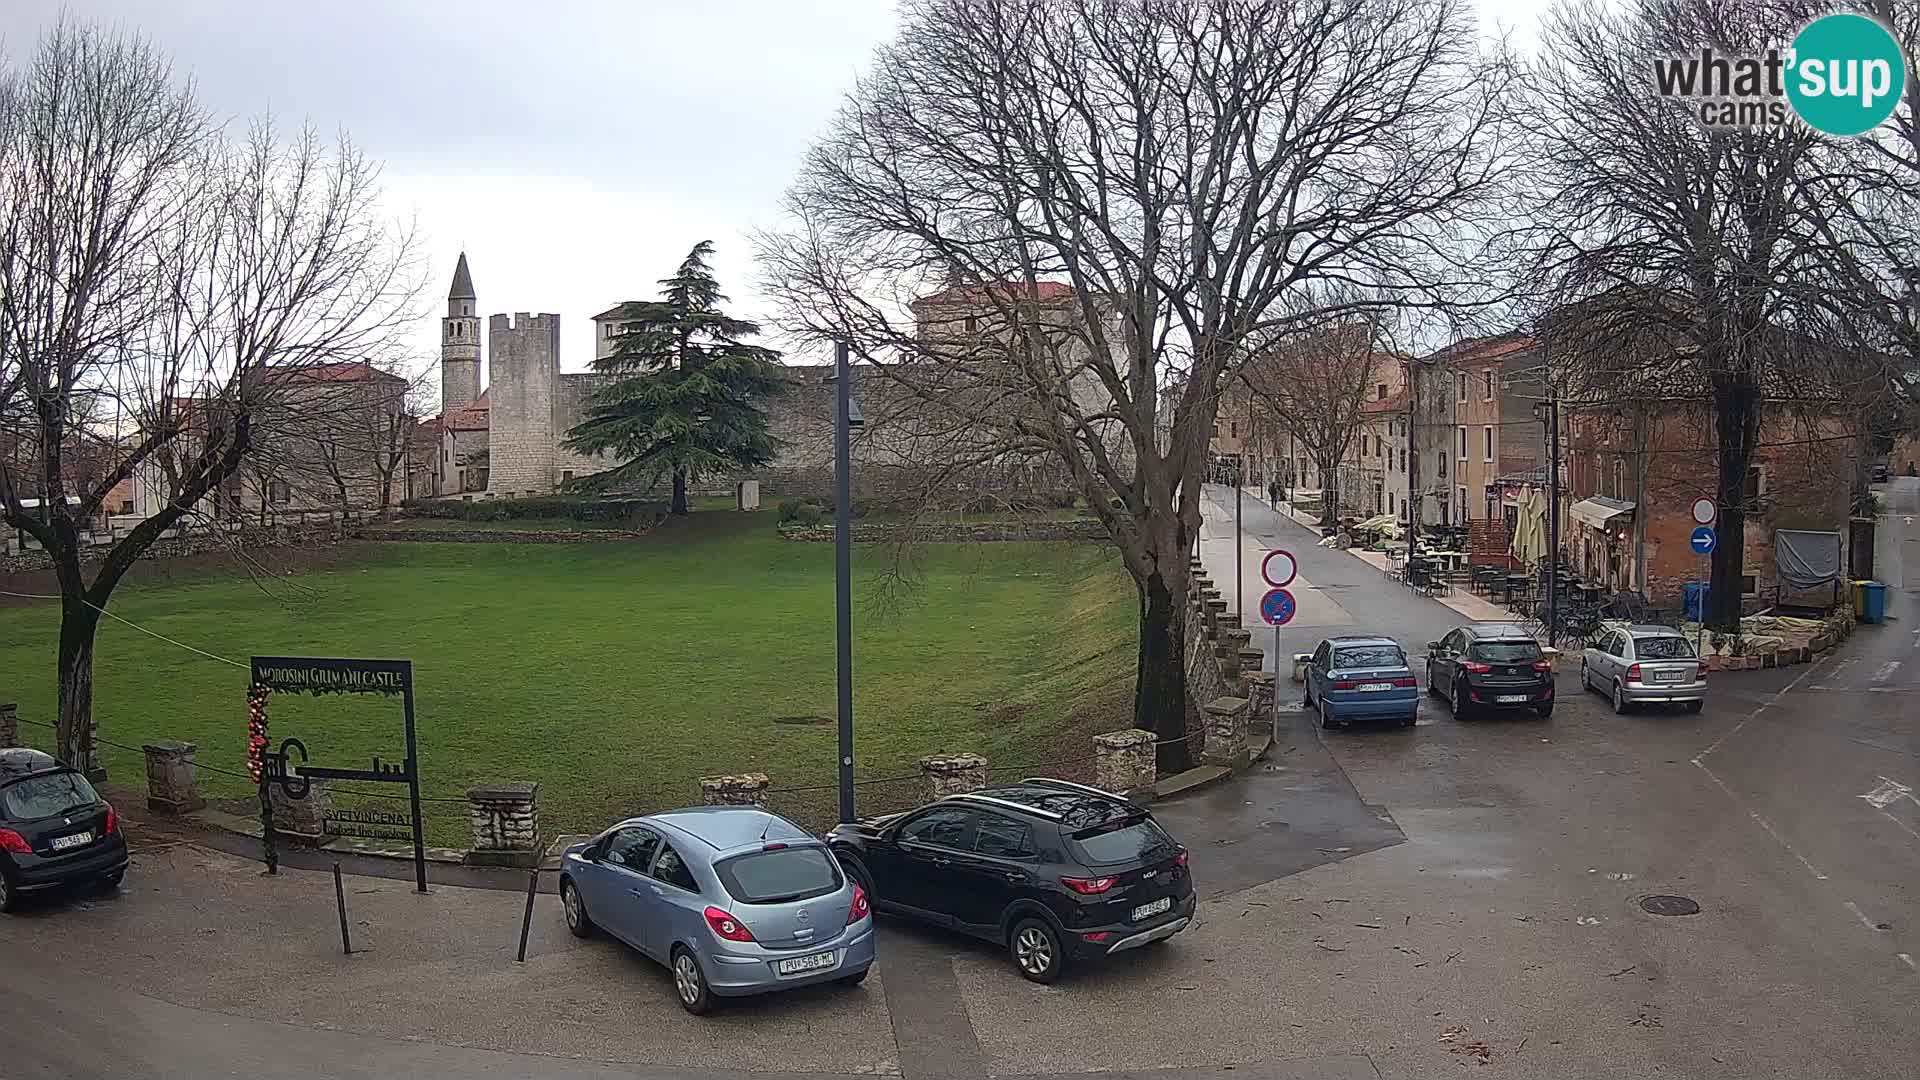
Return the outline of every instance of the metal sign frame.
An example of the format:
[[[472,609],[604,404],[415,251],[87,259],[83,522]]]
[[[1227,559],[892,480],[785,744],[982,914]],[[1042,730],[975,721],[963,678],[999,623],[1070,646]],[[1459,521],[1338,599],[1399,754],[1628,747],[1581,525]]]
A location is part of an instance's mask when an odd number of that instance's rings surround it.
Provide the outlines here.
[[[1297,613],[1297,602],[1289,590],[1281,587],[1276,587],[1263,596],[1260,606],[1260,611],[1263,621],[1277,628],[1291,622]],[[1284,610],[1284,618],[1274,622],[1267,609],[1267,601],[1276,599]]]
[[[1297,578],[1298,568],[1297,559],[1287,549],[1271,549],[1263,557],[1261,567],[1262,576],[1272,588],[1286,588]],[[1283,580],[1275,580],[1275,575],[1271,572],[1275,559],[1284,559],[1287,570]]]
[[[305,798],[314,779],[326,779],[407,784],[409,795],[410,825],[417,892],[427,892],[411,661],[401,660],[255,656],[251,660],[251,683],[248,693],[250,716],[249,768],[258,783],[265,859],[270,873],[276,873],[278,863],[270,788],[276,785],[291,799]],[[273,691],[319,695],[333,693],[378,694],[402,698],[405,756],[400,764],[389,764],[374,756],[367,770],[308,765],[307,748],[299,738],[285,738],[276,752],[267,750],[267,700]],[[398,825],[399,821],[382,821],[369,824]]]

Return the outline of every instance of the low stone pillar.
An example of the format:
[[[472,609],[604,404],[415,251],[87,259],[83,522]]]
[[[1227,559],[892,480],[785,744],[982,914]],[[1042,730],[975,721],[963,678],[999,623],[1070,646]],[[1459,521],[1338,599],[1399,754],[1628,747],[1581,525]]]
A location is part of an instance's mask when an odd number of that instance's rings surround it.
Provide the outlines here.
[[[927,778],[933,799],[979,790],[987,786],[989,774],[987,758],[973,753],[955,753],[923,756],[918,762],[921,770]]]
[[[704,802],[709,805],[738,805],[765,806],[765,792],[771,782],[768,776],[762,773],[742,774],[701,777],[699,781]]]
[[[1248,701],[1243,698],[1218,698],[1204,706],[1205,744],[1201,757],[1204,763],[1231,768],[1242,768],[1247,763]]]
[[[467,863],[478,865],[530,867],[538,864],[541,855],[537,814],[537,782],[516,782],[471,787],[467,792],[470,808],[472,847],[464,858]]]
[[[1215,663],[1224,684],[1224,689],[1230,693],[1239,689],[1242,674],[1237,651],[1228,651],[1223,655],[1216,652]]]
[[[163,741],[143,744],[148,790],[148,809],[160,814],[178,815],[202,809],[207,805],[197,786],[197,745],[189,742]]]
[[[1250,646],[1251,632],[1223,625],[1216,636],[1215,645],[1215,654],[1223,663],[1231,658],[1237,665],[1239,652]]]
[[[326,838],[326,818],[331,808],[331,801],[326,782],[321,780],[311,780],[306,794],[300,799],[291,798],[278,783],[267,784],[275,831],[281,837],[300,842],[316,844]]]
[[[1219,619],[1225,612],[1228,606],[1228,601],[1216,593],[1206,598],[1206,619],[1209,636],[1217,636],[1219,629]]]
[[[1249,676],[1261,672],[1264,664],[1265,657],[1262,651],[1249,645],[1242,645],[1237,652],[1243,676]]]
[[[1250,669],[1243,672],[1243,681],[1247,694],[1249,728],[1257,722],[1263,725],[1271,723],[1274,698],[1274,678],[1272,673]]]
[[[0,747],[15,747],[20,746],[18,715],[16,702],[0,703]]]
[[[1139,729],[1127,729],[1092,736],[1096,754],[1095,771],[1095,785],[1104,790],[1121,794],[1150,792],[1157,779],[1154,732]]]
[[[1242,628],[1241,615],[1229,613],[1221,615],[1218,621],[1221,627],[1227,629],[1238,630]]]

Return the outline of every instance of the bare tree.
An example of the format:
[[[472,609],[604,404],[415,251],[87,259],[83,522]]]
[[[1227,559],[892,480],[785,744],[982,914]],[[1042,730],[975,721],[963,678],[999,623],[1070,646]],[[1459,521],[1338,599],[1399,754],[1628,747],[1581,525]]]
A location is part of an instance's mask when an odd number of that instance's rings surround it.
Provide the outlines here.
[[[1556,381],[1590,397],[1692,402],[1713,419],[1721,514],[1707,621],[1716,628],[1734,629],[1739,620],[1748,475],[1767,402],[1834,401],[1833,388],[1859,376],[1863,294],[1833,222],[1832,169],[1847,157],[1833,141],[1803,126],[1707,127],[1684,105],[1658,96],[1652,66],[1659,57],[1695,55],[1704,44],[1731,54],[1756,54],[1826,11],[1812,0],[1730,5],[1709,0],[1640,0],[1625,11],[1591,0],[1558,8],[1543,27],[1543,66],[1529,93],[1529,128],[1534,134],[1538,292],[1562,310],[1539,313]]]
[[[1059,466],[1105,525],[1139,591],[1140,626],[1134,723],[1162,734],[1161,767],[1186,765],[1183,641],[1190,550],[1199,525],[1201,480],[1218,396],[1249,345],[1285,325],[1317,325],[1342,314],[1282,302],[1316,282],[1351,282],[1394,304],[1434,304],[1454,291],[1439,249],[1470,229],[1470,208],[1494,180],[1493,137],[1509,74],[1503,62],[1484,59],[1462,3],[1446,0],[908,0],[900,31],[808,157],[788,200],[795,225],[761,241],[769,288],[783,304],[789,328],[817,340],[845,340],[865,362],[1013,456],[1040,455]]]
[[[152,543],[191,515],[227,512],[244,465],[276,455],[297,418],[289,393],[300,371],[380,353],[401,329],[417,286],[407,280],[411,240],[377,218],[375,168],[346,143],[325,147],[310,130],[283,144],[265,122],[231,143],[145,39],[90,25],[63,23],[47,34],[26,66],[0,70],[0,414],[7,440],[25,453],[0,462],[0,514],[48,552],[63,598],[57,669],[59,753],[78,768],[93,767],[92,663],[96,625],[120,579]],[[153,512],[110,546],[94,552],[86,542],[111,491],[128,482],[153,492]],[[71,464],[77,451],[102,464],[86,484]]]
[[[1314,461],[1322,483],[1321,524],[1328,527],[1337,523],[1340,503],[1338,471],[1368,419],[1361,407],[1371,398],[1381,353],[1376,350],[1376,335],[1368,322],[1354,321],[1340,326],[1291,335],[1240,367],[1237,376],[1266,411]]]

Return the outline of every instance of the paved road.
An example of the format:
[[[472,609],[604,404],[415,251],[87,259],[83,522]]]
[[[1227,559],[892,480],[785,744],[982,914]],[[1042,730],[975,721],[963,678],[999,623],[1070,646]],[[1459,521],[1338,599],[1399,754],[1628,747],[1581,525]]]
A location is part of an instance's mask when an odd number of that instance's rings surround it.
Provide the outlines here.
[[[1163,811],[1195,849],[1195,871],[1208,894],[1196,926],[1169,945],[1046,988],[1018,981],[994,949],[892,925],[884,928],[881,965],[865,986],[752,1002],[703,1022],[682,1015],[660,971],[605,941],[574,941],[543,896],[527,965],[510,958],[520,901],[512,893],[444,888],[416,898],[402,882],[358,879],[349,898],[367,953],[338,956],[328,881],[300,870],[266,882],[242,861],[194,847],[148,847],[119,895],[46,906],[0,925],[0,1071],[9,1077],[507,1075],[694,1077],[719,1073],[1021,1077],[1093,1072],[1202,1080],[1231,1075],[1420,1078],[1479,1070],[1506,1077],[1912,1077],[1920,1046],[1914,1015],[1920,871],[1920,807],[1897,789],[1919,788],[1913,714],[1920,579],[1906,508],[1920,509],[1920,490],[1901,484],[1882,544],[1882,574],[1900,586],[1895,623],[1863,630],[1824,664],[1715,677],[1715,697],[1703,714],[1612,714],[1565,679],[1553,719],[1459,723],[1429,702],[1416,729],[1325,732],[1286,723],[1274,766]],[[1416,647],[1458,618],[1269,512],[1249,521],[1252,543],[1292,545],[1317,599],[1299,641],[1324,628],[1389,631]],[[1638,907],[1651,892],[1693,897],[1701,914],[1663,919]]]

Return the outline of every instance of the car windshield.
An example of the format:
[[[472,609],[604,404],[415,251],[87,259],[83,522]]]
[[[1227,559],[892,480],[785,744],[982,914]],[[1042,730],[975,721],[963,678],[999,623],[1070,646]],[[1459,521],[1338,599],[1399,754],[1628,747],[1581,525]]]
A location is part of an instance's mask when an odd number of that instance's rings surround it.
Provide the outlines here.
[[[1651,660],[1694,659],[1695,655],[1689,642],[1684,637],[1664,636],[1653,637],[1638,637],[1634,639],[1635,655],[1638,659]]]
[[[1501,663],[1529,662],[1541,659],[1543,655],[1537,643],[1530,641],[1494,641],[1490,642],[1479,642],[1473,645],[1470,651],[1471,658],[1484,662]]]
[[[0,789],[0,809],[4,809],[5,816],[18,820],[30,820],[52,816],[72,809],[92,806],[99,801],[98,795],[84,776],[77,772],[62,771],[37,775],[16,782]]]
[[[1406,658],[1398,646],[1389,644],[1342,646],[1333,651],[1332,668],[1336,670],[1371,668],[1406,667]]]
[[[1077,831],[1068,836],[1069,845],[1076,858],[1087,864],[1104,864],[1134,862],[1154,862],[1169,856],[1179,845],[1149,816],[1116,819],[1110,824]]]
[[[731,897],[745,903],[786,903],[815,897],[840,890],[843,880],[833,859],[819,846],[774,849],[730,858],[715,865],[716,874]]]

